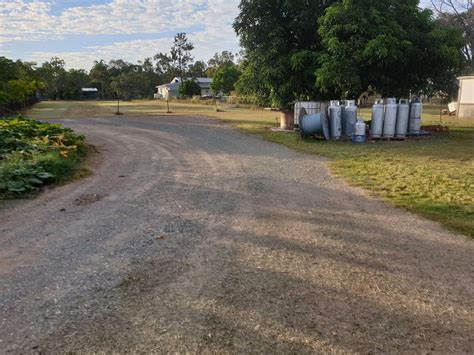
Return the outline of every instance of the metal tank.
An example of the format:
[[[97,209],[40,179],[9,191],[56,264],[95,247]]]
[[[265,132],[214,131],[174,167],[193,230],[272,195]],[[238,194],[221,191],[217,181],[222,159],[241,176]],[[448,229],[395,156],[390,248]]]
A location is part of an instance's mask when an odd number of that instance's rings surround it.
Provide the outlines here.
[[[346,100],[346,105],[344,110],[342,113],[343,120],[342,121],[342,128],[343,136],[350,137],[354,134],[355,127],[357,120],[357,112],[358,108],[355,104],[355,100],[348,100],[347,102]]]
[[[337,100],[333,100],[335,101],[330,101],[330,105],[328,110],[329,116],[329,133],[331,139],[340,139],[342,132],[342,108]]]
[[[395,98],[387,98],[385,108],[385,115],[383,127],[383,137],[389,138],[394,137],[395,133],[398,109],[398,105]]]
[[[397,119],[395,134],[395,137],[405,137],[408,129],[409,111],[409,104],[407,99],[400,99],[399,101]]]
[[[422,104],[419,99],[420,98],[412,98],[410,105],[409,124],[408,129],[409,133],[419,133],[421,129]]]
[[[304,137],[318,135],[322,136],[326,139],[329,139],[329,135],[328,122],[327,116],[324,112],[311,114],[307,114],[306,108],[301,108],[298,116],[299,116],[298,122],[299,122],[300,135],[304,138]]]
[[[372,137],[377,138],[382,136],[383,128],[384,114],[385,116],[384,109],[383,100],[376,100],[374,106],[373,104],[372,114],[371,125],[370,129]]]

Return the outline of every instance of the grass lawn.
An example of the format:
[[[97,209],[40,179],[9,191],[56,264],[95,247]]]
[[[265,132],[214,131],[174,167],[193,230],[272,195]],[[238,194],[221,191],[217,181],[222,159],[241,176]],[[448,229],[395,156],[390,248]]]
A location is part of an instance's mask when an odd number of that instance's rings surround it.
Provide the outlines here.
[[[445,116],[441,117],[441,121],[450,126],[450,133],[426,139],[401,142],[380,142],[361,145],[357,145],[347,142],[328,142],[311,139],[303,140],[297,135],[271,131],[267,128],[277,125],[280,113],[229,105],[219,105],[220,112],[216,112],[214,105],[170,102],[171,114],[199,114],[214,117],[227,122],[246,132],[258,134],[270,141],[282,144],[299,151],[331,158],[330,167],[333,172],[346,180],[350,184],[366,188],[374,194],[396,205],[436,221],[451,229],[474,238],[474,120],[463,120]],[[81,118],[105,116],[113,116],[116,109],[116,102],[42,102],[26,113],[27,117],[39,119],[54,118]],[[127,115],[149,115],[166,113],[166,102],[139,100],[121,103],[121,111]],[[425,107],[422,124],[436,124],[440,122],[439,107]],[[365,109],[360,112],[361,117],[370,118],[370,109]]]

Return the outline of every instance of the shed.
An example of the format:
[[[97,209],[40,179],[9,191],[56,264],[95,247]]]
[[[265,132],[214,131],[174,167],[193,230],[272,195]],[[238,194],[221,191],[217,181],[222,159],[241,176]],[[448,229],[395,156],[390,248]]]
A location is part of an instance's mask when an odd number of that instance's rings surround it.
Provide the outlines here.
[[[457,113],[458,117],[463,118],[470,118],[474,119],[474,76],[464,76],[458,78],[459,82],[459,86],[457,108]]]
[[[81,99],[98,99],[98,89],[96,88],[81,88]]]

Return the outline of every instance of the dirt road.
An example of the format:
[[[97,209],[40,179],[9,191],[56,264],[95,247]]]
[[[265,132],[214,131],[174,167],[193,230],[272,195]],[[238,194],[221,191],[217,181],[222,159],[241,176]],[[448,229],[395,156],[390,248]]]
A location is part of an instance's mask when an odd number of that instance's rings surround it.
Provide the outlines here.
[[[252,353],[304,353],[325,352],[342,353],[409,352],[468,353],[474,352],[474,242],[443,230],[440,226],[370,198],[360,190],[348,187],[329,174],[322,158],[303,155],[252,136],[243,135],[211,119],[187,117],[118,118],[63,121],[67,125],[84,134],[101,152],[92,177],[50,190],[29,201],[0,202],[0,353],[38,352],[101,351]]]

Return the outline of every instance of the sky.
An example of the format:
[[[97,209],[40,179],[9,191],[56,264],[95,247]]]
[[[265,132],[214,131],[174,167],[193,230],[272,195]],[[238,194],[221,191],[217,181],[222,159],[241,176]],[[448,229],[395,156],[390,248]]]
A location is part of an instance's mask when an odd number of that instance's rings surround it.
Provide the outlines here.
[[[0,56],[42,63],[55,56],[65,59],[67,68],[77,68],[90,69],[94,60],[122,59],[132,62],[136,62],[160,52],[169,52],[175,33],[186,32],[195,46],[193,54],[196,59],[207,60],[215,53],[224,50],[239,52],[238,40],[232,28],[232,24],[238,13],[239,0],[0,0]],[[423,0],[426,4],[430,0]]]
[[[238,13],[238,0],[0,0],[0,55],[13,59],[29,60],[41,63],[48,60],[53,56],[57,56],[65,60],[67,67],[90,69],[94,60],[124,59],[133,63],[161,52],[169,52],[175,33],[186,32],[195,47],[192,53],[196,59],[208,60],[215,53],[224,50],[239,52],[238,40],[231,26]]]

